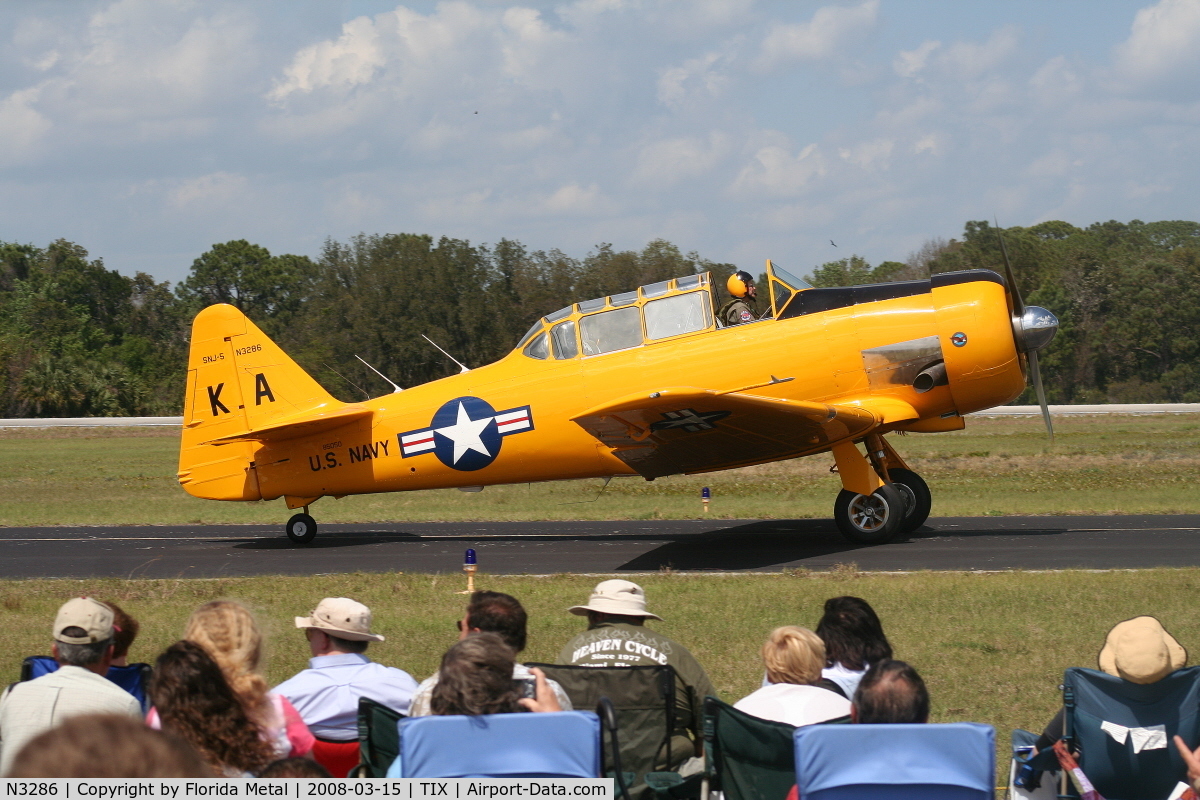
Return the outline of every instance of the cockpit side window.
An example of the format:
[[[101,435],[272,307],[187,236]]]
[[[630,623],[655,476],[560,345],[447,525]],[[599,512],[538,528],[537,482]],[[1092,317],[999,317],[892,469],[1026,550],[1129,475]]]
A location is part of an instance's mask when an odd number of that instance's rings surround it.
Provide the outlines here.
[[[690,293],[654,300],[645,304],[644,308],[647,339],[654,340],[706,329],[711,323],[711,303],[707,302],[709,295],[703,292],[690,292]]]
[[[640,309],[634,306],[594,314],[580,318],[580,329],[584,355],[595,355],[642,345],[642,330]]]
[[[548,349],[548,337],[544,332],[534,337],[524,349],[524,354],[529,357],[541,360],[547,359],[549,354]]]
[[[553,350],[555,359],[570,359],[578,356],[578,347],[575,335],[576,324],[572,319],[553,326],[551,330],[551,335],[553,342]]]

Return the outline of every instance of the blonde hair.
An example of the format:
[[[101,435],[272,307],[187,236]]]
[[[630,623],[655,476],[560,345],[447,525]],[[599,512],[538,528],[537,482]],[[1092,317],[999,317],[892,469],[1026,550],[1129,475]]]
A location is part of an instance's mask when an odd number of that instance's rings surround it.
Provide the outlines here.
[[[268,684],[257,672],[262,650],[262,635],[253,615],[245,606],[233,601],[221,600],[206,603],[195,610],[189,618],[183,638],[202,647],[218,665],[249,715],[261,724],[267,721],[272,713],[267,698]]]
[[[761,651],[768,679],[771,683],[781,683],[807,685],[816,683],[820,678],[825,662],[825,648],[821,639],[810,630],[794,626],[784,626],[774,630],[764,644]]]

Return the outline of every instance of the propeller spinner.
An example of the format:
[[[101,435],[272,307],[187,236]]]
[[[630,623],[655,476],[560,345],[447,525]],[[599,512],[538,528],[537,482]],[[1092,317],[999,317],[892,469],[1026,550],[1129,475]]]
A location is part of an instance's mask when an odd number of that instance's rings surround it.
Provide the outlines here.
[[[997,232],[1005,264],[1005,276],[1009,291],[1013,313],[1012,326],[1018,350],[1026,355],[1029,378],[1034,388],[1051,443],[1055,437],[1042,381],[1036,351],[1048,345],[1057,332],[1059,322],[1056,316],[1047,309],[1037,306],[1024,306],[1016,282],[1003,238],[997,225]]]

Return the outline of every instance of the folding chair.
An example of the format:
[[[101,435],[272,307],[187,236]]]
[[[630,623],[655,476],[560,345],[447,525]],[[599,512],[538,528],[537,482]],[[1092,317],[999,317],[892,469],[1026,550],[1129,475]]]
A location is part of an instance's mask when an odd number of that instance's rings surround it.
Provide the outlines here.
[[[613,703],[617,718],[620,762],[623,770],[635,774],[634,782],[639,784],[647,773],[674,769],[694,754],[694,746],[678,720],[677,693],[680,688],[671,665],[604,668],[530,663],[525,666],[541,668],[547,677],[560,683],[575,709],[595,709],[601,698],[606,696]],[[614,761],[610,744],[605,749],[605,770],[612,771]]]
[[[712,696],[704,699],[704,733],[707,776],[710,791],[723,791],[726,800],[782,800],[795,783],[794,726],[751,716]],[[701,797],[708,797],[707,792],[701,791]]]
[[[387,778],[541,778],[548,777],[577,778],[600,777],[601,764],[600,720],[593,712],[572,711],[547,713],[517,713],[471,716],[429,716],[401,719],[398,724],[399,753],[387,772]]]
[[[1105,800],[1161,800],[1169,795],[1177,783],[1186,779],[1186,768],[1172,738],[1179,734],[1192,749],[1200,742],[1200,666],[1178,670],[1153,684],[1136,684],[1093,669],[1072,668],[1065,670],[1063,682],[1064,710],[1064,739],[1075,754],[1081,769]],[[1077,796],[1067,787],[1066,797]]]
[[[108,679],[135,697],[141,705],[143,713],[148,711],[150,706],[147,690],[150,677],[152,673],[152,666],[146,663],[136,663],[123,666],[111,666],[105,675]],[[59,668],[54,658],[49,656],[29,656],[24,659],[21,666],[20,681],[27,681],[55,671]]]
[[[358,726],[359,762],[353,773],[354,777],[373,778],[383,778],[399,752],[399,739],[397,725],[404,715],[368,697],[359,697],[357,722]]]
[[[798,728],[794,733],[796,778],[800,796],[805,800],[877,800],[883,796],[891,800],[994,800],[995,732],[991,726],[974,723],[947,723],[943,724],[877,724],[815,725]]]

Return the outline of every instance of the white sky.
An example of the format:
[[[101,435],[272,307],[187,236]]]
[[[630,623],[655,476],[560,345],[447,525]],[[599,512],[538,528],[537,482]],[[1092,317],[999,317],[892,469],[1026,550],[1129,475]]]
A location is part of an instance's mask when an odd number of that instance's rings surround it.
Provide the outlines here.
[[[768,256],[796,273],[855,252],[873,262],[903,260],[929,238],[958,236],[966,219],[997,219],[1004,227],[1060,218],[1079,226],[1110,219],[1200,219],[1200,0],[971,0],[855,0],[827,3],[739,0],[597,0],[519,4],[494,0],[394,3],[359,0],[4,1],[0,13],[0,240],[44,245],[59,237],[74,241],[126,275],[140,270],[173,282],[185,277],[193,259],[216,242],[244,238],[280,253],[318,254],[324,238],[413,231],[490,243],[504,237],[582,257],[599,241],[637,250],[654,237],[757,271]]]

